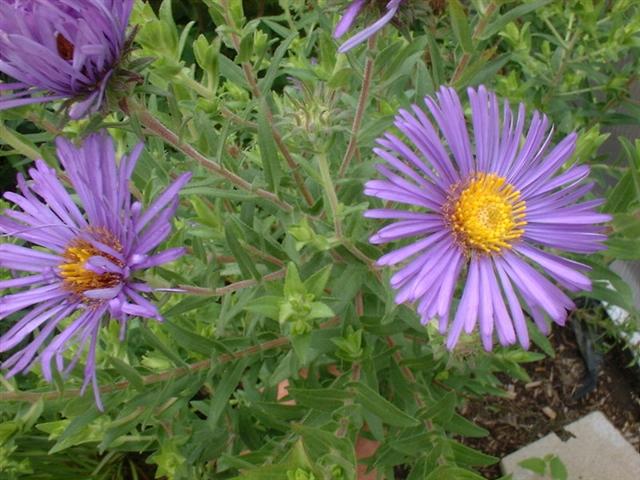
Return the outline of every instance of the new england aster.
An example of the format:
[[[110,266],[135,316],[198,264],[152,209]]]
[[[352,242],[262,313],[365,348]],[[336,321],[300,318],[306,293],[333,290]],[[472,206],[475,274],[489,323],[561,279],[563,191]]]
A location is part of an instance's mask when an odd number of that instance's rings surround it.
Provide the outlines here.
[[[0,71],[12,78],[16,82],[0,84],[0,110],[29,104],[68,99],[75,101],[69,111],[70,117],[76,119],[97,111],[103,103],[106,87],[120,61],[126,42],[126,31],[134,0],[0,0]]]
[[[380,147],[373,150],[388,164],[376,166],[385,179],[366,182],[366,195],[415,207],[411,210],[375,209],[366,212],[366,217],[398,220],[377,232],[369,241],[379,244],[415,237],[412,242],[381,257],[378,265],[403,265],[391,278],[391,286],[397,290],[396,303],[415,302],[423,324],[438,317],[441,334],[448,331],[447,348],[454,348],[463,330],[470,334],[478,324],[483,345],[488,350],[492,348],[494,330],[503,346],[519,341],[525,349],[530,345],[523,305],[543,333],[549,332],[546,316],[561,326],[574,303],[555,283],[571,291],[590,290],[590,280],[584,273],[588,266],[541,249],[545,247],[568,252],[587,254],[603,249],[604,227],[598,224],[610,220],[609,216],[595,211],[601,200],[579,201],[594,185],[582,182],[589,173],[588,166],[574,164],[561,171],[575,150],[576,134],[570,134],[551,149],[552,130],[546,117],[535,111],[525,135],[525,109],[521,104],[516,116],[505,101],[501,117],[497,97],[483,87],[468,90],[471,112],[472,139],[469,134],[462,105],[454,89],[442,87],[435,98],[426,97],[425,103],[438,130],[422,109],[414,105],[410,111],[400,110],[394,122],[406,141],[389,132],[377,140]],[[465,278],[461,299],[453,313],[452,299],[460,276]]]
[[[339,48],[339,53],[344,53],[359,44],[364,42],[390,22],[397,11],[403,0],[389,0],[386,6],[386,13],[374,23],[357,33],[342,44]],[[333,36],[337,39],[342,37],[350,28],[367,3],[372,3],[371,0],[353,0],[347,8],[341,19],[335,28]]]
[[[6,210],[0,218],[0,234],[24,241],[25,245],[0,243],[0,267],[13,271],[14,279],[0,281],[0,289],[26,289],[0,297],[0,321],[22,310],[25,314],[0,339],[0,353],[22,346],[2,364],[10,376],[28,370],[39,360],[45,380],[52,381],[52,360],[63,375],[71,371],[86,349],[83,390],[92,382],[98,407],[102,408],[96,379],[96,350],[101,324],[107,316],[120,322],[122,339],[130,317],[161,318],[156,307],[143,295],[152,289],[136,279],[136,272],[177,259],[184,253],[184,248],[173,248],[157,253],[152,252],[170,234],[172,218],[178,205],[178,193],[191,176],[185,173],[177,179],[144,210],[139,202],[132,202],[128,184],[143,146],[139,145],[117,163],[112,139],[104,133],[91,135],[78,149],[66,139],[57,138],[57,154],[75,192],[72,196],[63,186],[54,170],[39,159],[29,171],[30,181],[18,175],[18,193],[5,193],[4,197],[18,208]]]

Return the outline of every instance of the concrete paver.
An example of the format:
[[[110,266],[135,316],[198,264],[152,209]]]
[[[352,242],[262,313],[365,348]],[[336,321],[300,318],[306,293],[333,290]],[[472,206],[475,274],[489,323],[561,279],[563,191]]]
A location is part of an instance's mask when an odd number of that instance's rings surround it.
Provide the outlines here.
[[[640,480],[640,454],[626,441],[622,435],[601,412],[597,411],[590,414],[564,428],[574,436],[565,441],[561,440],[554,432],[507,456],[501,462],[502,472],[513,474],[513,480],[532,480],[540,478],[533,473],[518,466],[519,461],[533,457],[543,457],[550,454],[555,454],[561,459],[568,471],[568,480]]]

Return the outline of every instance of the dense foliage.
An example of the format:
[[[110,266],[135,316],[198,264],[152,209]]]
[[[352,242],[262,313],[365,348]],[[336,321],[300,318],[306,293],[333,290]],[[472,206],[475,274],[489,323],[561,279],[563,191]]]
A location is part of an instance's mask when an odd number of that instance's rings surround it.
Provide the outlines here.
[[[235,478],[248,479],[354,479],[359,463],[384,478],[482,479],[473,469],[499,460],[465,446],[464,437],[480,437],[488,433],[456,412],[468,398],[503,394],[498,372],[526,381],[523,364],[554,354],[546,338],[532,327],[532,350],[498,347],[485,353],[476,335],[463,337],[452,352],[434,325],[423,326],[412,307],[395,305],[389,281],[392,271],[374,266],[384,250],[367,242],[380,223],[363,217],[363,211],[379,203],[363,195],[363,182],[375,177],[374,139],[392,127],[393,115],[447,84],[459,91],[482,83],[513,103],[545,112],[556,126],[555,141],[574,131],[579,134],[575,159],[591,165],[597,195],[607,198],[602,210],[612,214],[607,251],[579,259],[591,266],[592,290],[579,295],[620,307],[631,314],[624,329],[639,330],[631,290],[609,267],[613,260],[640,260],[640,143],[609,135],[619,125],[638,125],[640,109],[630,92],[640,66],[640,10],[635,0],[527,1],[407,1],[390,26],[365,44],[341,55],[331,33],[346,2],[319,0],[256,1],[218,0],[136,2],[131,22],[138,30],[124,65],[130,75],[107,95],[107,110],[86,120],[69,121],[55,105],[27,106],[0,112],[1,187],[12,191],[13,170],[24,171],[39,157],[57,168],[53,139],[61,134],[76,140],[107,127],[124,154],[142,140],[146,146],[133,177],[133,194],[146,205],[183,171],[195,174],[183,191],[167,248],[187,245],[189,253],[175,262],[146,272],[144,280],[157,289],[152,296],[165,322],[131,320],[125,342],[120,340],[117,322],[103,324],[97,366],[105,412],[98,411],[91,394],[78,395],[84,379],[82,365],[48,385],[38,367],[26,375],[0,379],[0,470],[2,478],[57,479]],[[585,302],[572,318],[610,325],[605,310]],[[12,320],[1,321],[0,332],[8,330]]]

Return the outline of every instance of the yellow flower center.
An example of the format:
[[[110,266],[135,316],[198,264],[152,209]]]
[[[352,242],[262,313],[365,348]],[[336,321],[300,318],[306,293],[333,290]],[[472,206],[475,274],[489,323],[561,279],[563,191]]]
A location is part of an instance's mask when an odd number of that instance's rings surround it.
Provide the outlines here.
[[[69,244],[62,256],[66,260],[58,266],[59,272],[63,279],[63,285],[69,291],[81,296],[87,290],[110,288],[116,286],[121,280],[121,274],[109,272],[99,273],[87,268],[87,261],[92,257],[102,257],[117,265],[122,267],[123,263],[114,257],[98,249],[87,240],[76,238]],[[122,247],[112,234],[103,229],[92,229],[91,233],[102,243],[119,252],[123,251]]]
[[[520,199],[520,192],[512,185],[506,182],[505,178],[495,174],[477,173],[462,189],[454,188],[444,209],[448,221],[452,229],[457,242],[466,250],[473,250],[486,253],[499,252],[505,248],[511,248],[511,244],[524,234],[526,203]]]

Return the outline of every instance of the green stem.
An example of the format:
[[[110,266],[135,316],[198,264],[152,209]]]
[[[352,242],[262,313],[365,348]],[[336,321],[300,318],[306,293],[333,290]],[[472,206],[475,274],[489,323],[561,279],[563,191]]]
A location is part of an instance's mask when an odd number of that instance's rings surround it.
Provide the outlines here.
[[[393,354],[395,362],[405,378],[412,386],[417,384],[416,378],[411,369],[404,364],[400,350],[395,350],[394,354]],[[425,408],[426,404],[421,395],[418,388],[414,388],[414,392],[413,397],[419,410]],[[386,337],[388,348],[393,349],[396,345],[391,336]],[[430,431],[434,429],[431,420],[425,420],[424,424],[427,430]]]
[[[343,232],[339,213],[339,203],[335,187],[333,183],[327,158],[325,152],[323,151],[318,154],[318,164],[323,185],[332,215],[336,237],[341,238],[343,237],[342,232]]]
[[[492,1],[485,10],[472,35],[472,40],[476,40],[485,30],[491,17],[498,7],[497,2]],[[462,76],[471,58],[471,54],[469,52],[465,52],[461,58],[455,70],[451,80],[451,84],[456,83]]]
[[[356,151],[358,134],[361,126],[362,121],[369,97],[370,90],[373,73],[374,62],[372,56],[368,55],[366,60],[363,77],[362,89],[361,89],[351,130],[351,134],[348,146],[344,156],[340,167],[338,177],[342,178],[345,174],[352,158]],[[372,50],[375,45],[375,35],[368,40],[368,51]]]
[[[201,84],[201,83],[190,77],[183,71],[180,75],[182,80],[186,84],[197,93],[201,96],[205,98],[210,100],[215,99],[215,93],[208,88]]]
[[[309,207],[313,206],[315,203],[314,199],[305,183],[304,179],[300,173],[298,164],[289,150],[275,124],[273,113],[266,100],[259,104],[264,110],[265,117],[269,126],[274,140],[278,149],[283,156],[291,172],[297,187]],[[263,97],[258,85],[257,77],[250,62],[244,61],[241,65],[246,80],[249,85],[253,97],[258,100],[262,100]],[[221,0],[224,11],[225,20],[231,29],[231,39],[235,49],[239,54],[240,50],[240,39],[237,33],[237,26],[233,20],[227,0]]]
[[[163,124],[152,115],[145,107],[130,100],[124,99],[121,105],[126,114],[135,114],[138,120],[147,130],[162,139],[167,143],[182,152],[208,170],[225,179],[240,189],[248,191],[276,205],[287,213],[293,211],[293,207],[285,201],[280,199],[275,193],[256,187],[238,175],[228,170],[217,162],[206,157],[200,152],[190,145],[182,141],[178,135]]]
[[[184,367],[177,368],[158,374],[143,376],[142,381],[144,385],[150,385],[182,377],[186,375],[209,369],[215,365],[224,364],[256,354],[289,345],[290,341],[289,337],[280,337],[261,343],[233,353],[220,355],[215,358],[197,362]],[[80,389],[70,389],[63,392],[54,391],[38,392],[23,392],[19,391],[9,392],[0,392],[0,402],[19,401],[34,403],[40,400],[53,400],[79,397],[81,393]],[[99,390],[102,394],[120,391],[128,389],[130,385],[130,381],[124,381],[113,384],[101,386]],[[340,318],[336,317],[318,326],[321,328],[328,328],[339,322]]]
[[[41,154],[23,141],[11,130],[6,127],[3,122],[0,122],[0,140],[21,154],[33,160],[42,158]]]
[[[181,367],[158,374],[148,375],[141,378],[144,385],[148,385],[166,381],[182,377],[182,376],[211,368],[216,363],[223,364],[265,351],[281,347],[287,345],[289,341],[288,337],[278,337],[278,338],[248,348],[232,354],[225,354],[221,355],[214,360],[213,359],[196,362],[185,367]],[[71,389],[61,392],[56,391],[38,392],[0,392],[0,402],[13,401],[25,401],[33,403],[41,399],[46,400],[51,400],[80,397],[81,393],[80,389]],[[102,394],[125,390],[129,387],[130,381],[123,381],[113,384],[104,386],[99,389]]]
[[[260,283],[254,279],[249,279],[233,283],[220,288],[212,289],[205,288],[187,285],[178,285],[178,288],[185,290],[185,292],[192,295],[210,297],[214,297],[221,296],[247,288],[255,286]],[[275,272],[269,273],[262,278],[262,281],[272,281],[284,278],[287,269],[282,269]]]
[[[374,261],[370,258],[348,239],[344,235],[340,214],[339,202],[334,184],[331,176],[329,164],[325,152],[321,151],[318,155],[318,166],[320,171],[321,179],[327,198],[331,212],[334,226],[335,234],[341,245],[357,258],[367,265],[370,270],[375,274],[378,279],[381,279],[380,273],[376,268]]]

